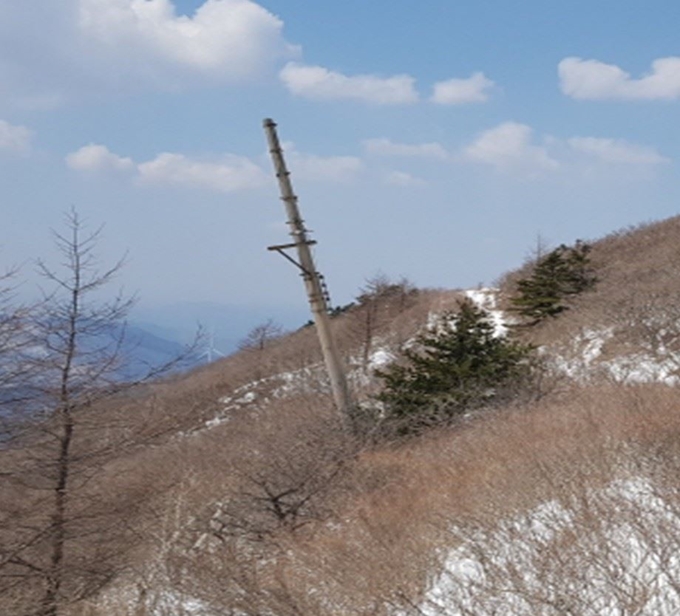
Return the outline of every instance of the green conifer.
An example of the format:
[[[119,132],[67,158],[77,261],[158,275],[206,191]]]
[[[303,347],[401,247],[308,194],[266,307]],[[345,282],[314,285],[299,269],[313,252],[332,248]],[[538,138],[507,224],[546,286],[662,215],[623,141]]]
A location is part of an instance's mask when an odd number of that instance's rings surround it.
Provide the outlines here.
[[[529,325],[537,324],[547,318],[556,316],[567,309],[565,298],[578,294],[592,287],[596,282],[589,259],[590,246],[578,240],[573,248],[563,244],[537,261],[531,276],[517,281],[517,295],[511,299],[514,310],[529,320]]]
[[[413,346],[403,351],[403,358],[377,374],[384,382],[384,388],[377,398],[384,404],[388,421],[398,421],[400,432],[415,432],[431,424],[444,422],[466,411],[486,404],[503,396],[512,387],[527,378],[529,370],[528,358],[532,348],[496,334],[486,312],[467,299],[459,303],[459,312],[443,314],[436,327],[419,337]]]

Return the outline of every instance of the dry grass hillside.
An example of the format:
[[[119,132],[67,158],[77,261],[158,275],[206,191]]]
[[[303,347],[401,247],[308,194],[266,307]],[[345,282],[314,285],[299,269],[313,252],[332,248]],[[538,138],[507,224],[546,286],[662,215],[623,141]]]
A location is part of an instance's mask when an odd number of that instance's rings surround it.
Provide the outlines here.
[[[552,356],[556,356],[563,367],[582,380],[607,379],[617,382],[645,382],[653,380],[675,383],[680,364],[680,216],[663,221],[638,226],[613,233],[603,239],[592,242],[591,258],[598,281],[594,289],[577,297],[565,313],[528,332],[530,339],[537,344],[546,346]],[[507,309],[507,299],[515,291],[517,279],[526,274],[532,264],[527,264],[522,270],[505,275],[500,284]]]
[[[183,376],[119,393],[84,410],[79,416],[58,611],[46,615],[39,601],[46,583],[40,562],[49,515],[51,467],[40,459],[50,422],[26,430],[13,444],[0,450],[0,613],[15,616],[115,616],[472,615],[541,615],[677,614],[680,610],[680,487],[680,401],[673,377],[680,347],[678,262],[680,218],[617,233],[593,243],[592,259],[599,281],[594,289],[577,297],[562,315],[519,333],[540,347],[545,364],[539,395],[482,411],[413,438],[386,441],[349,431],[333,409],[313,329],[263,338],[230,357]],[[373,371],[413,337],[433,315],[454,307],[462,292],[412,289],[406,282],[373,284],[360,302],[333,320],[356,397],[366,401],[379,389]],[[531,264],[503,278],[499,303],[504,306],[518,279],[529,271]]]

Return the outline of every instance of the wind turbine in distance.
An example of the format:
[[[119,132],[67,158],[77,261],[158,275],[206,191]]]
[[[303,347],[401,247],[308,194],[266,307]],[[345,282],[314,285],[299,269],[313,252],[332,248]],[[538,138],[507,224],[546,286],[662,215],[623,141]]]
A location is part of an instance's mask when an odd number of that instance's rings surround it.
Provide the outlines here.
[[[215,334],[214,327],[206,339],[206,343],[204,352],[200,354],[199,359],[205,359],[207,363],[212,363],[215,358],[225,357],[225,354],[220,351],[216,348],[214,344]]]

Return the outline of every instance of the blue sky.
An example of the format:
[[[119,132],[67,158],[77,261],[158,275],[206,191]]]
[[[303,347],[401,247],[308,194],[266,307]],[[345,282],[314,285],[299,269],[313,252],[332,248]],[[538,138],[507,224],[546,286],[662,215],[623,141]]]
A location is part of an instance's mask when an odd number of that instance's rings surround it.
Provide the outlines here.
[[[288,240],[261,125],[263,117],[276,119],[302,212],[318,243],[317,256],[336,304],[350,302],[366,279],[379,271],[426,286],[465,287],[488,283],[521,263],[540,235],[551,244],[598,237],[627,225],[676,215],[680,198],[680,36],[680,3],[669,1],[467,1],[315,2],[290,0],[78,0],[5,2],[0,3],[0,179],[5,187],[0,255],[6,264],[27,264],[36,256],[52,257],[49,229],[60,227],[63,212],[73,206],[93,225],[106,224],[100,253],[109,261],[127,251],[130,257],[119,283],[140,295],[142,309],[178,302],[214,302],[282,312],[305,311],[305,297],[294,268],[265,248]]]

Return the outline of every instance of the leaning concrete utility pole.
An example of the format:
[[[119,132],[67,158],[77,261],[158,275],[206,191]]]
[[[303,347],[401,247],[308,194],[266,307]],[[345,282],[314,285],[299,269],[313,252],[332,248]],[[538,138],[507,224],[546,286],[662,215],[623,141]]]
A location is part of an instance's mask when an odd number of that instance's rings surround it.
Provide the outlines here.
[[[352,406],[346,379],[332,333],[325,290],[321,275],[316,269],[310,247],[317,243],[307,238],[307,231],[298,209],[297,198],[294,193],[276,130],[276,123],[271,119],[265,119],[263,123],[281,194],[286,210],[293,243],[269,247],[269,250],[275,250],[292,262],[301,270],[328,374],[330,379],[335,404],[346,420],[350,418]],[[284,250],[296,248],[299,262],[295,261]]]

